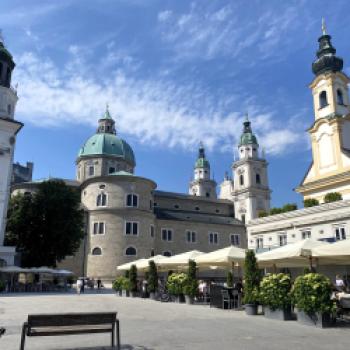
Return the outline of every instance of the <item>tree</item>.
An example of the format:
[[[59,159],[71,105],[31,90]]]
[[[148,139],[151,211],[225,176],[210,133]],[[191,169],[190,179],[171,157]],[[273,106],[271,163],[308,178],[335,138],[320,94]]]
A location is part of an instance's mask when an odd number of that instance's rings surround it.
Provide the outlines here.
[[[50,181],[41,182],[38,186],[38,192],[31,194],[19,194],[11,198],[8,213],[8,218],[5,239],[5,245],[12,245],[17,247],[17,251],[21,254],[22,262],[22,266],[28,267],[33,266],[51,266],[55,267],[57,262],[61,261],[68,255],[72,255],[77,251],[84,236],[83,226],[84,228],[83,213],[80,207],[80,195],[78,191],[69,187],[62,181]]]
[[[335,202],[336,201],[342,200],[342,195],[338,192],[329,192],[331,193],[327,193],[324,198],[325,203]]]
[[[256,304],[258,301],[259,291],[259,287],[261,278],[261,274],[259,269],[257,263],[256,257],[254,251],[248,250],[246,253],[244,268],[244,304]]]
[[[184,294],[193,297],[198,293],[198,283],[196,277],[196,271],[197,267],[196,266],[196,262],[193,260],[189,260],[189,264],[186,281],[183,290]]]
[[[130,289],[131,292],[137,292],[137,269],[136,265],[132,265],[130,269],[129,275]]]
[[[282,208],[282,212],[287,212],[297,210],[297,205],[294,203],[289,203],[285,204]]]
[[[231,288],[232,286],[233,288],[233,273],[230,271],[227,272],[226,281],[227,287]]]
[[[310,199],[305,199],[304,202],[304,206],[305,208],[310,207],[316,206],[319,205],[319,201],[318,200],[313,198],[308,198]]]
[[[271,215],[279,214],[283,212],[282,208],[273,207],[275,208],[271,208],[270,212],[270,216]]]

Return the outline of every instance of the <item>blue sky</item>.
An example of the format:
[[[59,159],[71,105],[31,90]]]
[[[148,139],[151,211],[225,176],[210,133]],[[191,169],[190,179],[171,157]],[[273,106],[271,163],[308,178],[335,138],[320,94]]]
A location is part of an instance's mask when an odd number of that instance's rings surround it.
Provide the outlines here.
[[[81,145],[95,131],[97,120],[103,113],[107,102],[116,121],[118,134],[129,142],[135,151],[137,164],[136,174],[156,180],[159,189],[173,191],[186,192],[196,156],[199,140],[204,142],[216,182],[221,182],[225,171],[230,169],[245,112],[248,112],[261,147],[265,147],[269,165],[269,174],[273,205],[277,206],[289,202],[300,202],[300,196],[292,191],[301,180],[311,160],[311,152],[306,131],[313,121],[312,97],[307,85],[312,81],[311,63],[314,59],[321,30],[321,18],[325,17],[328,30],[339,55],[344,58],[344,71],[350,74],[350,48],[348,44],[350,22],[345,14],[349,13],[350,3],[346,0],[270,1],[160,0],[81,0],[39,1],[1,0],[0,23],[7,46],[14,56],[17,65],[12,84],[18,83],[19,100],[15,117],[26,124],[18,137],[15,160],[20,162],[35,161],[35,179],[50,176],[74,178],[76,155]]]

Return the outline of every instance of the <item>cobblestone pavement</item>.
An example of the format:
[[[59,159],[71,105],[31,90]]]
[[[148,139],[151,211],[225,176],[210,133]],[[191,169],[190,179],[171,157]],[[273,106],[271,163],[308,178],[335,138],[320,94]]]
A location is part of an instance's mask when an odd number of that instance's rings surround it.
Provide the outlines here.
[[[39,313],[85,312],[102,311],[117,311],[121,326],[121,341],[123,350],[170,350],[178,349],[205,350],[260,350],[289,349],[304,350],[321,349],[343,350],[349,348],[350,334],[350,328],[346,327],[330,329],[318,329],[306,326],[302,326],[293,321],[280,322],[266,319],[262,316],[246,316],[243,311],[222,310],[200,305],[189,305],[170,303],[162,303],[150,300],[135,298],[124,298],[107,293],[102,294],[87,294],[78,296],[73,294],[31,295],[0,296],[0,326],[6,327],[7,332],[0,340],[0,350],[19,349],[21,325],[25,321],[28,314]],[[27,338],[25,350],[49,350],[53,349],[78,350],[93,350],[110,349],[109,344],[110,338],[108,334],[75,335],[67,336]]]

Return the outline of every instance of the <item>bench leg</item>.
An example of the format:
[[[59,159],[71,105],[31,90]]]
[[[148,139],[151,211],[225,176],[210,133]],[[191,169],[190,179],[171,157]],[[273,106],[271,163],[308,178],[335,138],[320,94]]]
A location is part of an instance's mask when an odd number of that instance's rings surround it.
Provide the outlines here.
[[[25,323],[24,323],[22,328],[21,341],[20,346],[20,350],[24,350],[25,340],[26,332],[27,328],[27,324]]]
[[[111,334],[111,345],[113,349],[115,346],[115,323],[113,323]]]
[[[117,350],[120,350],[120,330],[119,325],[119,321],[117,318],[116,323],[117,339]]]

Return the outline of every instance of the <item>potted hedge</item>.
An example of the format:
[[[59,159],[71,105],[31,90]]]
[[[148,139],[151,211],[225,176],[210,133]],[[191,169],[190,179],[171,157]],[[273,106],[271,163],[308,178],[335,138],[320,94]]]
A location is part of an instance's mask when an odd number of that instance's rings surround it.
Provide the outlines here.
[[[129,278],[123,277],[122,280],[121,284],[122,292],[122,296],[124,296],[129,297],[130,295],[130,283]]]
[[[167,284],[167,288],[171,295],[175,296],[175,301],[181,303],[179,302],[184,302],[184,298],[183,293],[184,286],[187,279],[187,275],[184,273],[173,273],[168,277]]]
[[[298,322],[307,325],[312,325],[322,328],[331,326],[333,317],[332,316],[335,310],[335,303],[331,300],[332,288],[332,283],[326,276],[316,273],[310,273],[297,277],[292,288],[292,301],[297,310],[297,318]]]
[[[152,259],[150,262],[149,260],[148,276],[147,280],[148,284],[148,290],[150,294],[150,299],[155,300],[156,300],[156,294],[158,287],[158,277],[157,268],[155,263]]]
[[[233,286],[233,273],[230,271],[228,271],[226,277],[226,284],[228,288],[232,288]]]
[[[248,250],[246,253],[244,268],[244,293],[243,302],[245,305],[245,310],[247,315],[257,315],[257,311],[259,298],[259,287],[261,276],[260,272],[258,268],[256,257],[254,251]]]
[[[277,274],[271,274],[263,278],[260,284],[259,300],[262,305],[264,305],[264,313],[265,317],[272,319],[283,320],[292,320],[291,303],[291,298],[290,294],[291,290],[291,279],[289,275],[282,273]]]
[[[130,271],[129,274],[130,289],[130,293],[131,297],[136,297],[137,295],[138,288],[137,287],[137,269],[136,265],[131,265]]]
[[[187,304],[193,304],[194,302],[194,298],[198,293],[198,282],[196,278],[196,262],[192,260],[189,260],[189,266],[186,280],[183,288],[183,292],[185,296],[185,300]]]

